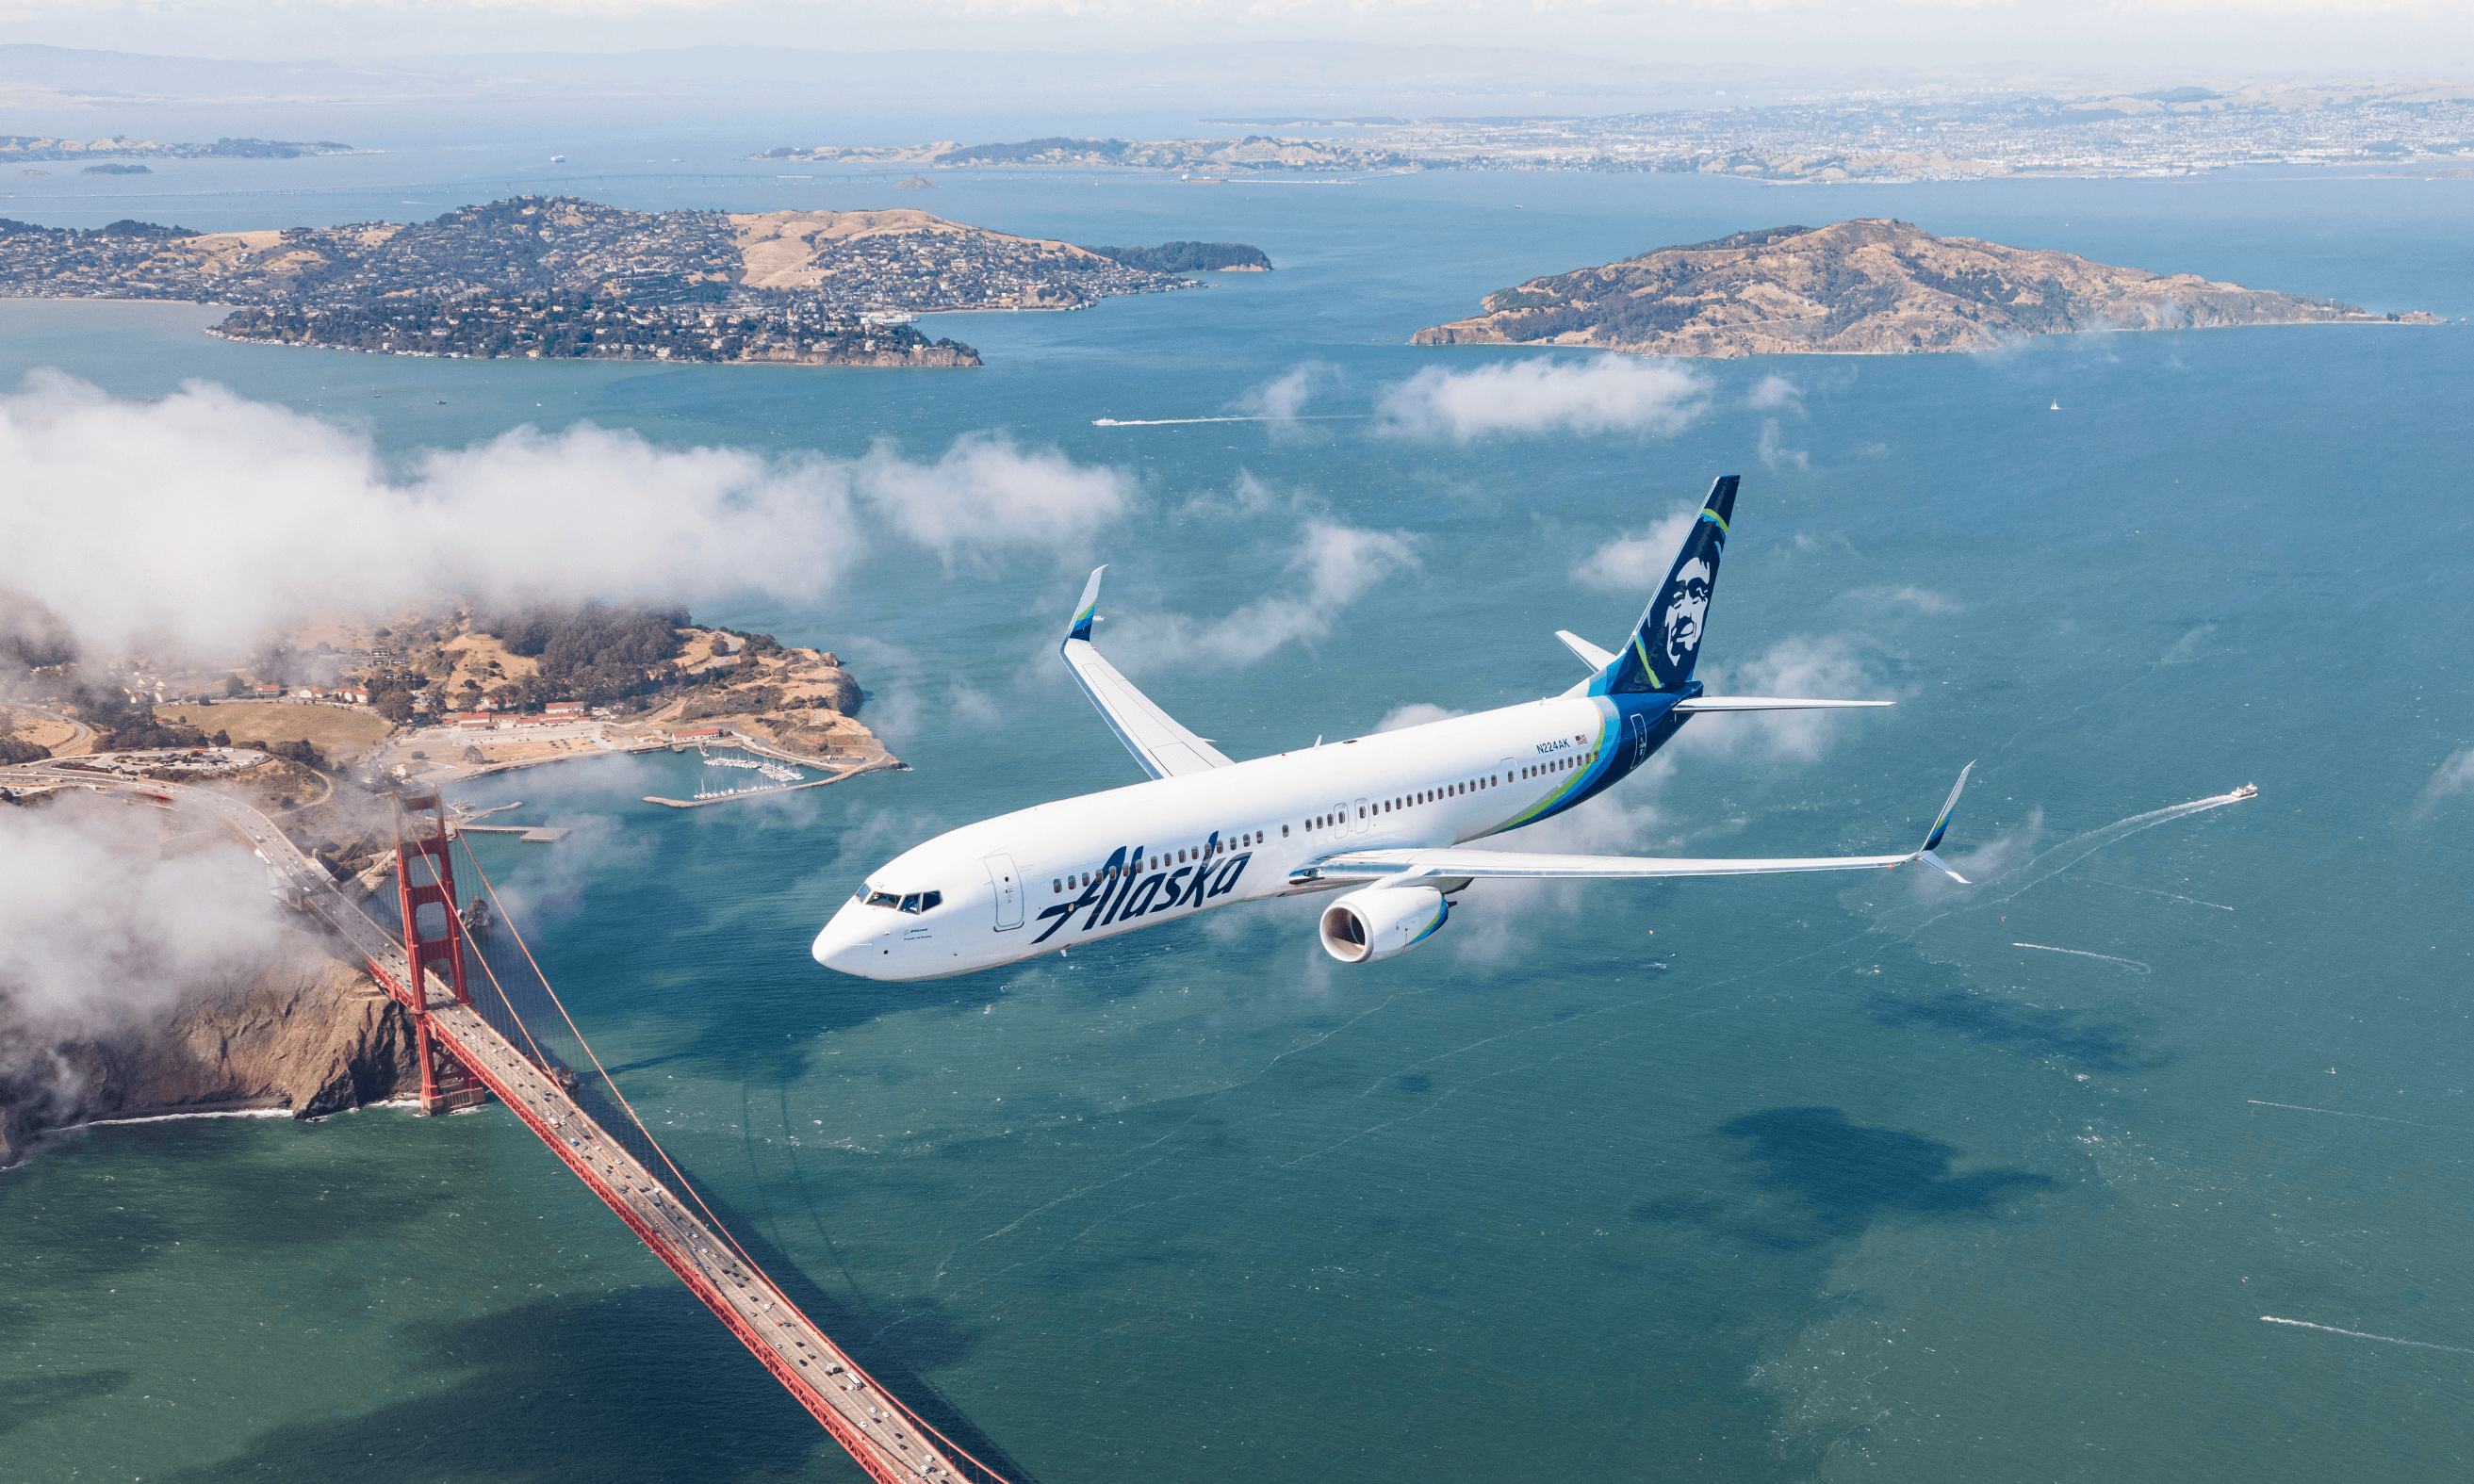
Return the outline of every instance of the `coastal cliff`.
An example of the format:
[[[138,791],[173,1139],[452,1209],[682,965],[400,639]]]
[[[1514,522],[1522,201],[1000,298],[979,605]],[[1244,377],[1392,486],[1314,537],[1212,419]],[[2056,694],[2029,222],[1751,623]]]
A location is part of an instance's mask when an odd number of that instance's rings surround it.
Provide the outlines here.
[[[1878,354],[1984,349],[2020,336],[2110,329],[2154,329],[2320,323],[2437,323],[2429,314],[2373,316],[2353,305],[2178,275],[2105,265],[2066,252],[2012,248],[1970,238],[1937,238],[1902,220],[1863,219],[1824,227],[1782,227],[1656,251],[1614,263],[1540,277],[1488,296],[1481,315],[1417,331],[1412,344],[1565,346],[1651,355],[1715,358],[1790,353]]]
[[[243,983],[202,989],[161,1017],[103,1037],[56,1044],[0,1084],[0,1167],[22,1158],[29,1140],[43,1131],[108,1119],[186,1113],[280,1109],[303,1118],[365,1105],[418,1089],[419,1076],[410,1024],[402,1010],[339,946],[303,929],[286,931],[282,946],[255,977]]]

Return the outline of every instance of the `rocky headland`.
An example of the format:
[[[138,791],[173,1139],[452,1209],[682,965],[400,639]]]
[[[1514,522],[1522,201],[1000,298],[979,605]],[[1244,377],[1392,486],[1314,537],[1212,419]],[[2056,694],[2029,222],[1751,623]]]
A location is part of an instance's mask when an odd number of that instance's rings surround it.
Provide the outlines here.
[[[55,903],[14,904],[49,937],[0,964],[0,1167],[13,1161],[41,1132],[105,1120],[181,1113],[278,1111],[305,1118],[411,1093],[418,1076],[405,1017],[290,885],[267,907],[262,865],[220,816],[188,801],[219,793],[248,806],[267,851],[279,831],[350,900],[391,890],[394,791],[405,778],[426,787],[509,769],[734,738],[837,779],[903,766],[859,718],[865,693],[834,653],[690,621],[685,611],[591,606],[492,614],[448,593],[380,623],[327,615],[270,641],[248,663],[283,700],[258,699],[259,686],[233,672],[214,695],[154,701],[164,676],[66,659],[0,680],[0,739],[18,744],[0,778],[0,850],[85,862]],[[160,946],[197,929],[166,898],[134,887],[149,861],[213,869],[230,914],[214,919],[218,969]],[[126,910],[98,910],[99,931],[61,926],[61,901],[87,904],[127,897]],[[101,857],[80,845],[108,844],[112,880],[91,879]]]
[[[1663,356],[1718,358],[1768,354],[1878,354],[1984,349],[2022,336],[2090,331],[2331,323],[2438,323],[2430,314],[2370,315],[2355,305],[2179,275],[2106,265],[2062,251],[2014,248],[1964,237],[1938,238],[1903,220],[1862,219],[1822,227],[1782,227],[1656,251],[1611,264],[1543,276],[1488,296],[1480,315],[1417,331],[1413,344],[1568,347]]]
[[[417,1091],[419,1073],[409,1019],[341,944],[307,925],[286,929],[261,970],[234,982],[195,987],[174,1006],[104,1034],[52,1042],[0,1069],[0,1167],[20,1160],[31,1140],[46,1130],[116,1119],[217,1112],[281,1111],[305,1119]]]

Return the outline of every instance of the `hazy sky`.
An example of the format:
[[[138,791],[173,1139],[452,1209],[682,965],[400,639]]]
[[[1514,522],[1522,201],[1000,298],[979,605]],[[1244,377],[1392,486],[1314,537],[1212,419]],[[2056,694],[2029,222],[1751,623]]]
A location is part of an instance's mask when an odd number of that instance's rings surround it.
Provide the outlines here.
[[[10,41],[169,55],[271,59],[369,59],[513,51],[586,52],[747,43],[843,51],[922,48],[1007,51],[1138,50],[1187,43],[1352,41],[1531,48],[1688,72],[1730,67],[1777,71],[1872,69],[2086,75],[2366,74],[2435,79],[2474,73],[2474,0],[0,0],[0,35]]]

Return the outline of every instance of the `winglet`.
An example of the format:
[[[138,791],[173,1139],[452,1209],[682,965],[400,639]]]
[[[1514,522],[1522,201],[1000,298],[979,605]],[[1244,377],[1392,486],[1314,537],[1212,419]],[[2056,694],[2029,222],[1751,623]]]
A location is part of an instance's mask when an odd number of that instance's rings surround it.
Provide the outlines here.
[[[1079,604],[1067,638],[1090,641],[1097,598],[1105,563],[1092,572]]]
[[[1971,761],[1962,772],[1931,828],[1927,839],[1913,858],[1929,865],[1961,884],[1972,884],[1934,853],[1945,835],[1975,762]]]

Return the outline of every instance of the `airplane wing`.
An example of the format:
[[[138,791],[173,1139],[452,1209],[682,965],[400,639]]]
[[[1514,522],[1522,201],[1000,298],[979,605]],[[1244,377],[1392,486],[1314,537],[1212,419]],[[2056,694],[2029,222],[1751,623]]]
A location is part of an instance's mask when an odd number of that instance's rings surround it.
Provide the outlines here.
[[[1290,874],[1291,884],[1370,882],[1404,885],[1423,880],[1486,879],[1620,879],[1753,874],[1890,868],[1920,860],[1965,885],[1967,881],[1935,854],[1973,765],[1963,771],[1922,848],[1904,854],[1834,857],[1699,859],[1514,853],[1463,848],[1373,850],[1339,852]]]
[[[1153,778],[1179,776],[1231,765],[1231,760],[1167,714],[1115,669],[1089,641],[1104,565],[1091,575],[1060,651],[1070,672],[1129,752]]]

